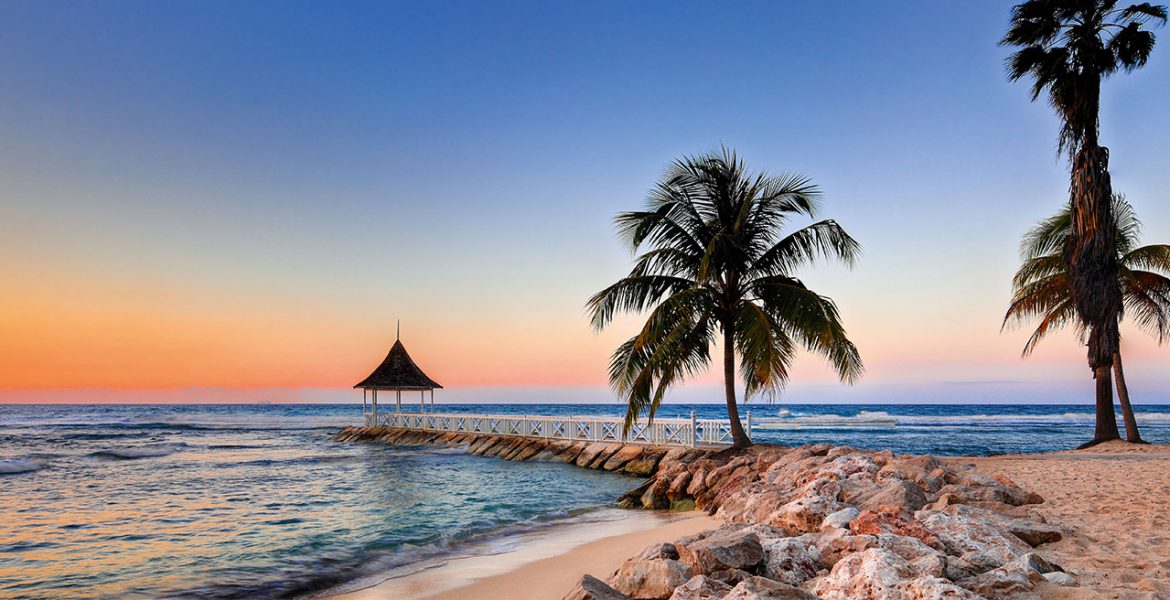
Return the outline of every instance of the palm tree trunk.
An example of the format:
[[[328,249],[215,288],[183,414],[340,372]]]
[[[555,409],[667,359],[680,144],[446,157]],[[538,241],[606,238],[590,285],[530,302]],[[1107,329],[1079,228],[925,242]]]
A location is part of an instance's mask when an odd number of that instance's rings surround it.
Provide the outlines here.
[[[1118,351],[1120,336],[1118,325],[1122,302],[1116,258],[1116,243],[1111,204],[1111,184],[1108,169],[1108,150],[1096,144],[1095,129],[1074,157],[1070,190],[1072,233],[1064,254],[1071,280],[1071,292],[1080,318],[1089,329],[1088,362],[1096,380],[1096,426],[1094,437],[1087,445],[1120,438],[1116,425],[1111,380],[1114,353]]]
[[[724,362],[725,394],[734,448],[747,448],[753,444],[741,424],[737,408],[735,385],[735,359],[734,336],[734,325],[732,320],[728,319],[724,326]]]
[[[1133,443],[1146,443],[1141,439],[1138,427],[1129,398],[1128,390],[1124,376],[1122,358],[1120,352],[1116,352],[1114,356],[1114,362],[1113,366],[1116,383],[1117,393],[1121,405],[1126,433],[1126,441]]]

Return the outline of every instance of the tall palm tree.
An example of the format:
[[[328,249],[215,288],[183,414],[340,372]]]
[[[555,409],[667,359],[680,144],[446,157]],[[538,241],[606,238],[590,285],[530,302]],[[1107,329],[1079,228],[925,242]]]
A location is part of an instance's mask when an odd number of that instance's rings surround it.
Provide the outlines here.
[[[735,447],[752,444],[741,424],[736,406],[735,369],[737,356],[745,387],[745,400],[760,392],[775,393],[788,381],[790,365],[799,346],[825,356],[843,381],[854,382],[863,372],[861,356],[847,336],[833,301],[807,288],[794,272],[819,258],[838,259],[852,266],[860,252],[860,245],[833,220],[820,220],[782,236],[782,228],[795,216],[816,217],[820,190],[806,178],[794,175],[769,176],[764,173],[750,173],[731,150],[676,160],[652,191],[644,211],[619,213],[615,220],[621,238],[637,256],[630,274],[593,296],[588,303],[593,327],[600,332],[618,312],[650,312],[640,332],[615,349],[609,369],[611,385],[627,401],[626,431],[644,411],[652,420],[668,388],[708,367],[718,331],[722,333],[725,397]]]
[[[1088,362],[1096,380],[1096,430],[1091,444],[1119,438],[1113,409],[1110,371],[1119,343],[1118,317],[1122,309],[1122,294],[1118,284],[1115,235],[1110,200],[1112,193],[1108,165],[1108,150],[1099,144],[1098,136],[1101,81],[1120,71],[1133,71],[1146,63],[1155,43],[1155,36],[1143,26],[1166,22],[1166,7],[1143,3],[1118,8],[1118,0],[1027,0],[1013,7],[1011,26],[1000,44],[1018,48],[1007,61],[1009,77],[1012,81],[1031,76],[1033,102],[1045,93],[1062,121],[1058,147],[1069,154],[1072,165],[1070,189],[1071,235],[1062,253],[1068,269],[1073,305],[1087,332]]]
[[[1038,343],[1049,334],[1071,324],[1083,339],[1086,327],[1077,318],[1068,270],[1062,253],[1072,233],[1070,211],[1067,207],[1055,215],[1040,222],[1024,236],[1020,251],[1025,260],[1013,279],[1013,298],[1004,320],[1005,327],[1039,318],[1039,324],[1024,346],[1023,356],[1030,355]],[[1122,291],[1124,311],[1139,326],[1157,337],[1159,345],[1170,339],[1170,245],[1153,245],[1139,246],[1141,223],[1129,203],[1120,194],[1112,197],[1112,211],[1119,269],[1119,286]],[[1113,367],[1118,397],[1121,403],[1128,442],[1142,442],[1129,399],[1120,351],[1114,355]]]

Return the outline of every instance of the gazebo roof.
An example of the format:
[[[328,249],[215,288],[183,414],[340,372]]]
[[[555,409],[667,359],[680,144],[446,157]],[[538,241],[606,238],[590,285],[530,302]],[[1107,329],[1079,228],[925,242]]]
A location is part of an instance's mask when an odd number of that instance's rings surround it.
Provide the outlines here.
[[[429,377],[417,366],[408,353],[401,341],[397,340],[382,363],[366,378],[354,386],[354,388],[377,389],[411,389],[415,390],[442,389],[442,386]]]

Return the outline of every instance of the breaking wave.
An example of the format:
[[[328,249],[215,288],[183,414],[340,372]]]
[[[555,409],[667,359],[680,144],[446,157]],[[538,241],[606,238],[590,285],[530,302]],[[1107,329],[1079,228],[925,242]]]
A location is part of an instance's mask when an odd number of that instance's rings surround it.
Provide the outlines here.
[[[19,459],[8,461],[0,461],[0,475],[9,475],[33,472],[38,471],[45,468],[45,464],[41,462],[33,460],[23,460]]]
[[[147,458],[155,458],[174,454],[178,449],[173,446],[146,446],[139,447],[103,450],[91,453],[90,456],[98,458],[121,460],[131,460]]]

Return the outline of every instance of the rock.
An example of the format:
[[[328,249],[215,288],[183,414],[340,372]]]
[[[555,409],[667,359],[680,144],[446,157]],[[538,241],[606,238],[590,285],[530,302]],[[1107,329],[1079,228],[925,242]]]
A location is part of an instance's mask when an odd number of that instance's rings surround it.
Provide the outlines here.
[[[830,514],[823,520],[820,526],[821,531],[831,528],[848,529],[850,523],[858,517],[861,511],[854,507],[848,507]]]
[[[1059,529],[1027,519],[1012,519],[1007,525],[1008,531],[1032,547],[1061,540],[1064,536]]]
[[[808,533],[818,531],[822,522],[830,515],[841,509],[841,505],[837,501],[825,496],[814,496],[795,500],[782,506],[768,517],[767,523],[774,526],[782,527],[790,531],[801,533]]]
[[[1042,574],[1045,579],[1054,584],[1065,587],[1074,587],[1078,585],[1078,582],[1072,576],[1065,572],[1059,571]]]
[[[739,569],[728,569],[713,572],[710,577],[719,581],[726,583],[730,586],[733,586],[755,575]]]
[[[1047,560],[1035,553],[1030,552],[1020,557],[1020,562],[1036,572],[1042,574],[1065,571],[1060,566]]]
[[[857,535],[868,535],[891,534],[917,538],[927,545],[933,547],[938,547],[939,542],[935,534],[922,526],[917,521],[909,520],[900,514],[882,513],[867,511],[862,513],[850,523],[850,531]]]
[[[697,575],[675,589],[669,600],[721,600],[732,588],[729,584],[702,575]]]
[[[610,585],[616,590],[636,600],[663,600],[669,598],[675,589],[691,578],[694,573],[690,566],[679,561],[670,559],[652,560],[631,559],[622,564],[610,581]]]
[[[673,478],[667,491],[667,497],[672,501],[680,500],[687,496],[686,491],[689,485],[692,475],[689,471],[683,471]]]
[[[604,470],[611,471],[620,470],[625,464],[641,455],[644,449],[640,446],[630,444],[626,444],[606,460],[602,467]]]
[[[623,445],[619,443],[608,443],[589,464],[588,468],[600,470],[612,455],[621,449]]]
[[[686,491],[687,495],[693,497],[697,497],[707,489],[704,483],[707,472],[705,468],[700,467],[693,471],[691,480]]]
[[[770,579],[797,586],[816,576],[819,566],[819,552],[816,546],[801,538],[794,538],[790,537],[770,540],[763,546],[764,552],[761,574]]]
[[[622,594],[600,580],[590,575],[586,574],[573,590],[569,594],[565,596],[563,600],[630,600],[629,596]]]
[[[661,451],[655,451],[650,449],[646,449],[638,458],[631,460],[624,465],[622,472],[629,475],[646,477],[654,472],[662,455]]]
[[[1039,595],[1032,591],[1034,587],[1030,577],[1030,569],[1018,561],[1013,561],[996,568],[957,582],[963,587],[989,599],[1016,600],[1038,599]]]
[[[609,444],[604,442],[595,442],[587,445],[577,457],[574,463],[580,467],[587,467],[605,450],[609,447]]]
[[[861,552],[852,554],[838,561],[828,576],[814,580],[812,591],[825,600],[877,600],[942,599],[980,600],[979,596],[948,581],[940,578],[923,576],[907,561],[891,551],[883,548],[871,548]]]
[[[873,494],[861,501],[859,509],[877,512],[898,512],[908,514],[912,514],[927,504],[926,494],[918,484],[900,479],[893,479],[879,488]]]
[[[877,542],[877,537],[873,535],[852,535],[844,530],[833,530],[820,536],[816,541],[819,558],[818,564],[821,568],[830,569],[834,566],[836,562],[845,556],[876,546]]]
[[[670,543],[657,543],[646,548],[633,558],[643,560],[671,559],[676,561],[679,557],[679,553],[675,545]]]
[[[954,505],[941,512],[926,514],[919,520],[924,528],[936,536],[941,547],[949,555],[961,557],[981,571],[995,569],[1015,560],[1031,551],[1031,547],[1014,535],[995,526],[993,516],[989,519],[986,514],[962,505]]]
[[[816,600],[816,597],[801,589],[787,584],[770,580],[763,577],[750,577],[737,585],[724,596],[722,600]]]
[[[759,537],[754,532],[738,530],[718,530],[703,539],[678,547],[680,560],[692,566],[697,573],[707,574],[724,569],[749,569],[760,563],[765,556]]]

